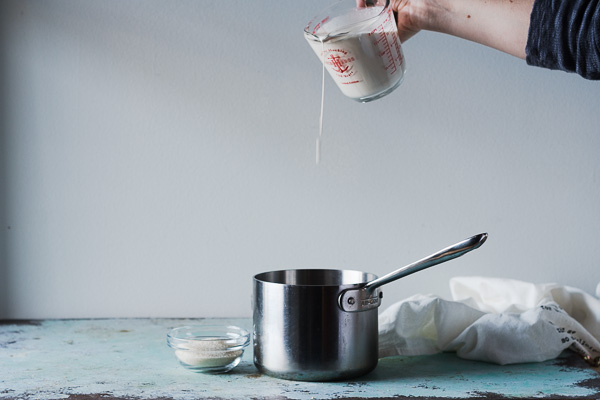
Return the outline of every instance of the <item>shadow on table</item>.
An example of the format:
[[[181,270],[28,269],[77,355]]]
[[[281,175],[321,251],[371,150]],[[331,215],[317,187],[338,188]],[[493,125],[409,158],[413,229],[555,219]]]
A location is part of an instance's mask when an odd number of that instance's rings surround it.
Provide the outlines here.
[[[480,374],[484,371],[491,372],[497,372],[501,367],[497,365],[476,361],[465,360],[457,357],[455,353],[441,353],[432,355],[422,356],[404,357],[400,356],[380,359],[375,370],[357,381],[371,382],[404,379],[421,379],[434,378],[439,379],[445,376],[450,377],[454,377],[464,375],[475,375]]]
[[[565,351],[557,359],[540,362],[501,365],[479,361],[468,360],[460,358],[454,353],[441,353],[432,355],[407,357],[400,356],[380,359],[378,365],[375,370],[357,381],[374,382],[392,380],[417,378],[421,379],[434,378],[438,379],[446,377],[454,379],[461,376],[470,377],[490,376],[525,375],[549,368],[559,370],[587,370],[591,369],[583,359],[573,352]]]
[[[336,381],[339,383],[357,383],[355,384],[392,380],[417,378],[422,379],[432,378],[434,377],[439,378],[445,375],[452,376],[463,374],[468,374],[481,373],[482,370],[492,371],[501,367],[496,365],[487,363],[466,360],[458,358],[454,353],[442,353],[428,356],[398,357],[393,357],[380,359],[375,370],[365,376],[352,380],[348,380]],[[231,374],[244,376],[250,378],[258,378],[266,376],[257,369],[253,363],[244,362],[229,373]]]
[[[403,356],[392,357],[380,359],[374,371],[362,377],[353,380],[339,381],[337,383],[346,383],[352,385],[357,385],[391,381],[397,382],[402,380],[409,381],[437,380],[435,381],[477,379],[484,376],[486,379],[513,376],[525,376],[540,373],[548,368],[555,370],[587,370],[591,369],[579,356],[572,352],[566,350],[559,358],[539,363],[529,363],[506,365],[500,365],[478,361],[467,360],[459,358],[455,353],[441,353],[432,355],[407,357]],[[242,375],[248,378],[260,378],[264,376],[252,363],[245,362],[241,364],[230,373],[237,375]],[[597,384],[593,386],[600,386],[600,375]]]

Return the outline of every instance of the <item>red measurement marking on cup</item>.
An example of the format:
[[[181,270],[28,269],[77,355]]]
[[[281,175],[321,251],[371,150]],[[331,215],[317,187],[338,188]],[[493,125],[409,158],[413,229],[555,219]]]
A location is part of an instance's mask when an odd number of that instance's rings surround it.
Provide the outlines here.
[[[373,43],[381,50],[380,55],[385,61],[384,67],[391,76],[397,71],[397,67],[395,59],[392,53],[392,49],[383,25],[380,25],[369,34],[372,35],[376,38]]]
[[[400,65],[402,65],[404,61],[403,60],[403,55],[400,46],[400,42],[399,38],[396,37],[394,41],[394,45],[396,52],[398,55],[398,60]],[[393,35],[396,35],[394,32]]]
[[[373,43],[381,50],[379,54],[385,61],[384,68],[391,76],[398,71],[398,67],[403,63],[402,55],[398,38],[393,36],[396,33],[390,29],[389,25],[395,22],[391,13],[391,9],[389,8],[387,18],[368,34],[374,38]],[[395,51],[396,57],[394,54]]]
[[[323,20],[316,24],[312,32],[313,35],[316,34],[323,24],[328,21],[330,17],[328,16],[323,19]],[[312,24],[312,20],[307,27],[311,25]]]

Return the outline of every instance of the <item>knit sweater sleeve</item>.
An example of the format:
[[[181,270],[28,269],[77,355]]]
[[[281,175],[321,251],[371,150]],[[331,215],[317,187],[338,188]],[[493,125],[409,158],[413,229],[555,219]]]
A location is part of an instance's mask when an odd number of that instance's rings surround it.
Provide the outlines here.
[[[531,65],[577,73],[587,79],[600,79],[600,0],[535,0],[530,19],[530,25],[526,49],[526,62]]]

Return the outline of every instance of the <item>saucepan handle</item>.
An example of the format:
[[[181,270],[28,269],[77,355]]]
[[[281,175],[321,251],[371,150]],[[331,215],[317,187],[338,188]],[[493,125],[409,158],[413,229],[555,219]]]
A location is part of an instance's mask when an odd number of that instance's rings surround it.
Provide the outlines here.
[[[382,295],[378,288],[386,284],[414,273],[461,256],[480,247],[487,239],[487,233],[482,233],[471,237],[439,251],[431,255],[392,272],[382,277],[372,280],[360,288],[356,289],[348,289],[339,294],[338,300],[338,304],[343,311],[354,312],[377,308],[380,304],[380,300]]]

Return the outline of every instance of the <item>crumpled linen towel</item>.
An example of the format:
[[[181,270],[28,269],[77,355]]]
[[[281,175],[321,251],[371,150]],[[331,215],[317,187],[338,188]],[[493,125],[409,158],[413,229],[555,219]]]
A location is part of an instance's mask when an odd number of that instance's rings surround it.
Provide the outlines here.
[[[576,288],[549,283],[537,284],[508,279],[479,277],[457,277],[450,280],[452,300],[447,300],[431,295],[416,295],[392,305],[379,315],[379,358],[400,355],[422,355],[454,350],[460,358],[503,364],[544,361],[555,358],[564,350],[568,348],[582,355],[585,360],[596,366],[600,365],[600,300]],[[596,295],[600,297],[600,283]]]

